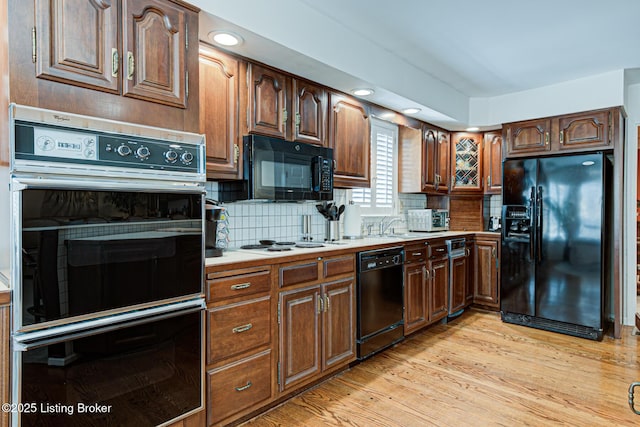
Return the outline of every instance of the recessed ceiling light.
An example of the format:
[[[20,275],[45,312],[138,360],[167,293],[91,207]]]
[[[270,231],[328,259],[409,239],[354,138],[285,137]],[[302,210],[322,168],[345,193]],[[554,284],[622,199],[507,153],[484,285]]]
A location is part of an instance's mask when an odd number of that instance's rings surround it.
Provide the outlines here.
[[[360,89],[356,89],[352,90],[352,93],[357,96],[366,96],[370,95],[374,93],[374,90],[369,88],[358,88]]]
[[[407,108],[402,111],[406,114],[415,114],[421,111],[421,109],[417,108]]]
[[[479,131],[481,129],[478,127],[468,127],[466,130],[466,131],[471,132]]]
[[[209,39],[216,43],[220,45],[227,46],[236,46],[242,43],[243,41],[242,37],[232,32],[228,31],[213,31],[208,34]]]

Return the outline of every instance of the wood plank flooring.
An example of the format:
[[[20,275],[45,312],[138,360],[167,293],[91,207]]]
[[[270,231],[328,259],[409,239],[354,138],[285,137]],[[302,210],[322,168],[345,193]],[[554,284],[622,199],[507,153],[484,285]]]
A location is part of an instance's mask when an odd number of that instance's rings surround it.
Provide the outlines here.
[[[274,426],[555,426],[640,426],[640,416],[633,414],[628,405],[628,389],[631,382],[640,381],[639,350],[640,337],[634,336],[631,326],[624,329],[622,340],[606,337],[599,342],[503,323],[497,313],[471,310],[447,325],[436,325],[407,339],[399,345],[372,358],[267,412],[242,425],[249,427]],[[640,391],[638,394],[636,408],[640,409]]]

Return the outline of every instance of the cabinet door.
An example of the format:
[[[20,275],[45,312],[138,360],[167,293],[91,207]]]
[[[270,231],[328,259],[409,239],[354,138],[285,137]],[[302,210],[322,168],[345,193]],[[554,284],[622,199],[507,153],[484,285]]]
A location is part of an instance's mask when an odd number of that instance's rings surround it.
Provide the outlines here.
[[[327,125],[326,118],[328,106],[327,103],[327,95],[325,89],[321,87],[302,80],[293,79],[293,106],[294,118],[292,121],[293,129],[292,134],[295,141],[327,146],[326,135],[326,131]]]
[[[452,181],[450,184],[451,193],[482,193],[482,157],[481,153],[482,141],[482,134],[462,132],[457,132],[452,134],[451,167],[451,177]]]
[[[280,309],[280,389],[285,390],[300,382],[321,372],[320,335],[321,331],[320,316],[320,286],[316,286],[293,291],[280,293],[279,305]]]
[[[436,185],[436,191],[439,193],[448,193],[451,183],[449,182],[450,158],[450,132],[439,131],[438,133],[437,156],[438,160],[436,168],[436,176],[437,180]]]
[[[464,308],[466,303],[467,277],[468,273],[466,256],[452,260],[454,261],[451,264],[451,275],[450,292],[449,296],[450,300],[451,312],[454,313]]]
[[[330,93],[329,134],[329,147],[333,148],[335,164],[334,177],[334,186],[339,188],[370,187],[370,124],[368,108],[365,104],[353,98],[340,94]]]
[[[574,114],[558,118],[559,126],[559,142],[558,149],[561,151],[569,150],[592,149],[596,147],[608,148],[612,148],[609,125],[612,122],[611,117],[611,111],[602,111]]]
[[[483,166],[484,184],[484,194],[500,194],[502,185],[502,135],[500,131],[495,132],[488,132],[484,134],[484,142],[483,146],[484,158]]]
[[[239,71],[239,61],[235,58],[220,52],[204,48],[200,52],[199,68],[200,72],[200,131],[206,135],[206,166],[208,178],[240,178],[240,167],[238,162],[240,154],[237,106],[239,85],[238,81]]]
[[[437,168],[439,160],[438,155],[438,133],[435,129],[424,127],[423,130],[423,140],[422,163],[422,192],[430,192],[435,191],[437,184]]]
[[[355,360],[356,353],[355,348],[356,337],[355,332],[355,305],[354,282],[353,277],[336,282],[323,285],[324,313],[323,332],[323,370],[338,364],[343,364]]]
[[[551,150],[550,138],[551,126],[551,119],[540,119],[506,125],[504,129],[506,143],[507,156],[527,155],[533,153],[543,153]]]
[[[474,295],[474,303],[483,305],[499,309],[500,305],[499,296],[499,242],[488,240],[476,240],[475,246],[476,252],[475,260],[476,268],[476,273]]]
[[[430,263],[431,278],[430,283],[430,322],[434,322],[447,316],[448,312],[449,273],[449,264],[448,259],[442,259],[438,260],[431,260]]]
[[[187,37],[185,10],[170,2],[159,0],[124,0],[123,5],[123,95],[184,108],[186,107],[186,85],[187,81],[186,60]]]
[[[426,267],[424,263],[409,265],[405,267],[405,291],[404,295],[405,301],[405,314],[404,333],[408,334],[419,329],[427,324],[429,316],[427,303],[428,299],[428,295]]]
[[[465,305],[470,305],[473,301],[474,292],[475,274],[476,274],[475,267],[475,242],[472,240],[466,240],[466,253],[467,273],[465,295]]]
[[[288,109],[287,103],[289,79],[285,76],[271,69],[254,64],[249,64],[247,73],[248,79],[248,132],[257,133],[284,139],[287,139],[287,131]]]
[[[36,69],[37,77],[114,93],[119,93],[118,11],[117,2],[113,0],[90,1],[82,0],[36,0],[35,6],[37,30],[36,57]]]

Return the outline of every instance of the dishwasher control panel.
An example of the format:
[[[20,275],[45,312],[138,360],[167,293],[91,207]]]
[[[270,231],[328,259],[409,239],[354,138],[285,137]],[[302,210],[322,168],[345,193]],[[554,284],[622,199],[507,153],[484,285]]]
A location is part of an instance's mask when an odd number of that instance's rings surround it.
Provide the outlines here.
[[[404,249],[400,247],[397,248],[393,248],[380,250],[361,252],[358,257],[359,261],[359,271],[362,272],[375,269],[386,268],[392,266],[404,264]]]

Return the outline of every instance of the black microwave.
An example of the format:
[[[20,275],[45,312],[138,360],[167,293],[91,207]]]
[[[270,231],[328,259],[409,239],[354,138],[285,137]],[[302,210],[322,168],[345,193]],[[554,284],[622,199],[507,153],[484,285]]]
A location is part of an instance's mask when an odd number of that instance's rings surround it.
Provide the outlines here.
[[[259,135],[248,135],[243,137],[243,181],[224,181],[219,183],[219,200],[225,202],[256,199],[279,201],[333,200],[333,149],[304,143],[292,142]]]

